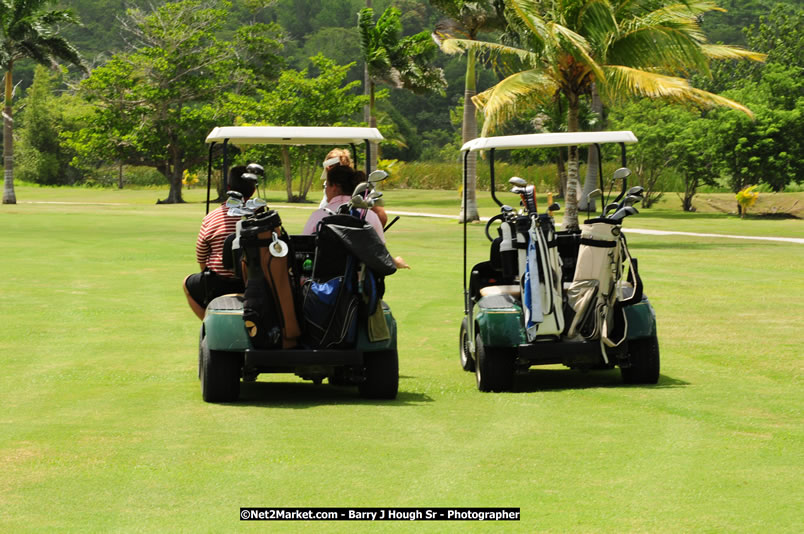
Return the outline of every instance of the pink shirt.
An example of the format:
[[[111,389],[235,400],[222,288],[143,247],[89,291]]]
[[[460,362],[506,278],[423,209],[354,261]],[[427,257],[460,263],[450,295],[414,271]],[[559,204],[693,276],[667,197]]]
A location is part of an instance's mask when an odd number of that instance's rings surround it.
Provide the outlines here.
[[[316,232],[318,224],[321,220],[329,215],[324,209],[318,209],[312,213],[304,227],[303,234],[312,234]],[[383,228],[378,216],[373,211],[368,210],[365,221],[374,227],[383,243],[385,243]],[[337,195],[325,206],[334,212],[343,204],[349,202],[351,197],[348,195]]]

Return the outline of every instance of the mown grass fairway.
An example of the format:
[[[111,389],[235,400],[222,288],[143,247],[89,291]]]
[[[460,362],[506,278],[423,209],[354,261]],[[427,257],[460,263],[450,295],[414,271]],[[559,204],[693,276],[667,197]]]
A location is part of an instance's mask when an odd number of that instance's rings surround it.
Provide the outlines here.
[[[457,339],[462,312],[461,227],[453,221],[405,217],[388,233],[389,250],[414,266],[387,279],[387,299],[399,324],[400,394],[395,402],[365,402],[354,390],[314,385],[289,375],[262,375],[258,383],[245,386],[239,404],[213,405],[202,402],[196,372],[198,322],[188,308],[180,288],[181,278],[196,268],[193,248],[204,205],[156,206],[154,200],[165,192],[17,189],[19,205],[0,208],[0,318],[0,532],[202,531],[363,532],[429,531],[536,532],[801,532],[804,470],[803,362],[804,245],[708,238],[628,236],[657,314],[662,360],[661,383],[652,387],[623,387],[618,370],[583,374],[557,367],[535,370],[521,381],[517,393],[482,394],[458,364]],[[520,523],[240,523],[240,506],[514,506],[523,509]],[[765,221],[647,211],[626,221],[626,226],[712,232],[711,222],[723,233],[804,236],[802,221],[772,221],[773,232],[757,230]],[[472,256],[477,262],[488,254],[482,225],[471,225]],[[300,231],[309,210],[279,209],[290,233]],[[398,202],[387,193],[388,209],[414,209],[415,201]],[[66,200],[98,204],[30,204],[24,202]]]

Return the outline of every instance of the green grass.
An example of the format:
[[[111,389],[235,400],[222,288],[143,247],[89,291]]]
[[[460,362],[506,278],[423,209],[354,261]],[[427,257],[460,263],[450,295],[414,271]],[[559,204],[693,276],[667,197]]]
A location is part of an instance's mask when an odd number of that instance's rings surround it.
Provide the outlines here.
[[[193,244],[203,210],[197,189],[186,194],[194,203],[178,206],[153,205],[165,192],[19,188],[17,206],[0,206],[2,260],[0,267],[0,532],[202,531],[367,532],[425,531],[538,532],[800,532],[804,469],[802,322],[804,245],[685,237],[628,236],[657,315],[663,366],[658,386],[625,387],[616,371],[583,374],[557,367],[534,369],[516,393],[482,394],[458,364],[457,335],[462,314],[461,227],[453,221],[405,217],[388,233],[389,249],[414,267],[388,278],[386,297],[399,324],[400,394],[395,402],[362,401],[354,390],[320,386],[286,375],[262,375],[234,405],[210,405],[201,401],[196,372],[198,326],[179,289],[182,277],[194,269]],[[240,524],[239,506],[520,506],[523,521],[501,525],[454,523],[322,523]],[[674,230],[802,236],[802,221],[740,220],[720,214],[678,214],[668,210],[634,216],[632,226]],[[456,212],[446,193],[388,191],[388,209]],[[488,255],[482,225],[469,226],[473,261]],[[309,211],[280,208],[283,221],[291,233],[300,231]],[[90,205],[26,203],[55,200],[94,203]],[[493,215],[492,205],[481,204],[482,215]]]

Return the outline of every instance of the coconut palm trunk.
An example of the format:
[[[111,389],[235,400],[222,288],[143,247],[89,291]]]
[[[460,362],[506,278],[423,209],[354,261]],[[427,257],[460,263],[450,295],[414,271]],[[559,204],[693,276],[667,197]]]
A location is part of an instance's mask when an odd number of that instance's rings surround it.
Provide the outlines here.
[[[569,146],[568,150],[567,173],[566,207],[562,227],[563,230],[576,230],[579,228],[578,221],[578,203],[579,179],[579,151],[577,146]],[[568,110],[568,132],[579,132],[579,112],[580,106],[579,95],[568,92],[567,97],[569,103]]]
[[[599,167],[599,155],[597,150],[590,146],[588,152],[586,175],[583,190],[580,196],[579,203],[579,209],[583,210],[596,211],[596,203],[595,198],[588,202],[588,196],[591,191],[598,187],[599,179],[598,173]],[[591,110],[599,119],[591,130],[594,131],[599,131],[604,129],[602,124],[603,116],[603,104],[596,86],[594,82],[591,86]]]
[[[462,143],[466,143],[477,137],[476,107],[472,99],[476,93],[475,56],[475,52],[472,50],[467,53],[467,60],[462,128]],[[480,220],[476,201],[477,167],[477,152],[469,152],[466,162],[466,196],[462,195],[462,204],[460,218],[460,222]],[[467,206],[463,204],[465,198]]]
[[[16,204],[16,198],[14,190],[13,173],[13,137],[12,100],[13,85],[12,80],[12,64],[9,64],[5,73],[5,92],[3,118],[3,138],[4,174],[3,204]]]

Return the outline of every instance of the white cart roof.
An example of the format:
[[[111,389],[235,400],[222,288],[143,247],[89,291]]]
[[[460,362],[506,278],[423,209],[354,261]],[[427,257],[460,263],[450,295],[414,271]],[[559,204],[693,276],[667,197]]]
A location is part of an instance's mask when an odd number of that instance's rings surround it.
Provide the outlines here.
[[[549,147],[571,146],[612,143],[636,143],[637,139],[631,131],[605,131],[601,132],[544,133],[493,137],[483,137],[474,139],[465,143],[461,149],[463,151],[473,151],[493,149],[507,149]]]
[[[228,141],[234,144],[270,144],[293,145],[324,145],[354,143],[361,143],[367,140],[378,142],[384,138],[376,128],[356,127],[308,127],[286,126],[226,126],[228,127],[215,127],[206,139],[207,143]]]

